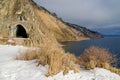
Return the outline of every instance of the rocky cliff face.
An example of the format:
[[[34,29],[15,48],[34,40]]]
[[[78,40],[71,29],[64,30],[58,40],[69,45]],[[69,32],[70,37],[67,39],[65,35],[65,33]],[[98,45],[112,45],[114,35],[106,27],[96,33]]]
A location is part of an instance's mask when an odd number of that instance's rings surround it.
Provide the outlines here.
[[[79,36],[85,36],[91,38],[100,38],[104,36],[99,33],[86,28],[75,24],[67,23],[66,24],[70,26],[74,33],[75,33]]]
[[[79,34],[84,34],[82,37],[91,37],[87,35],[85,35],[86,32],[83,32],[87,29],[85,27],[84,31],[80,31],[74,27],[70,27],[71,25],[66,24],[58,18],[56,17],[52,14],[42,7],[38,7],[38,5],[31,0],[0,0],[0,36],[3,37],[19,37],[28,36],[26,37],[30,39],[29,40],[25,42],[29,44],[32,42],[35,45],[48,42],[53,43],[57,43],[57,41],[77,40],[81,38],[81,36],[82,35],[77,36],[79,35],[75,32],[75,30],[79,31]],[[22,29],[20,27],[20,26],[24,28]],[[20,34],[23,33],[22,35]],[[20,28],[21,30],[19,30]],[[89,34],[88,32],[87,34]]]

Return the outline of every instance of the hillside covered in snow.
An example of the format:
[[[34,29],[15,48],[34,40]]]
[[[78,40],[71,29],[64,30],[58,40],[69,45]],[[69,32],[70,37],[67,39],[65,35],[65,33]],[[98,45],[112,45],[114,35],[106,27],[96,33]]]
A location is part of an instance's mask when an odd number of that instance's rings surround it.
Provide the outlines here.
[[[49,65],[43,66],[41,65],[37,67],[36,64],[37,66],[36,60],[25,61],[23,60],[16,60],[16,56],[18,55],[20,51],[24,51],[28,49],[28,48],[21,46],[2,45],[0,45],[0,80],[120,80],[120,76],[107,70],[101,68],[97,68],[90,70],[85,70],[82,68],[80,68],[80,72],[78,73],[74,73],[73,71],[69,71],[69,73],[65,75],[64,76],[62,71],[56,75],[52,76],[46,77],[45,74],[47,70]]]

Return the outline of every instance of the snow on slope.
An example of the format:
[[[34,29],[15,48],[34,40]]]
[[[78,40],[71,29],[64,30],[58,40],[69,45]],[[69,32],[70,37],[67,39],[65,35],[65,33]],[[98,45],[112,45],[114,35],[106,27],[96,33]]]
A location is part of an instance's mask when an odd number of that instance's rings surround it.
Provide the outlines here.
[[[49,65],[36,67],[36,65],[35,60],[29,61],[15,60],[16,54],[17,56],[20,50],[24,51],[26,48],[22,46],[16,46],[4,45],[0,45],[0,80],[120,80],[120,76],[116,74],[112,73],[109,71],[101,68],[97,68],[92,70],[88,70],[80,69],[80,73],[76,73],[76,74],[72,71],[71,71],[66,75],[64,76],[62,72],[61,72],[56,75],[52,77],[45,77],[45,74],[47,70],[48,66]]]

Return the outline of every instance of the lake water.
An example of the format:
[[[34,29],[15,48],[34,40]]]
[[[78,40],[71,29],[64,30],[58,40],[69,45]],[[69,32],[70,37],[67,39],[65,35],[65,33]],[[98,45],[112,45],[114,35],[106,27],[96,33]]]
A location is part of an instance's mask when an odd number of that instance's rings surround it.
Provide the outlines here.
[[[66,52],[70,52],[76,54],[74,55],[79,56],[85,49],[90,47],[91,46],[95,46],[108,49],[109,51],[110,52],[115,55],[119,58],[120,58],[120,37],[116,36],[118,37],[112,37],[114,36],[110,37],[99,38],[87,40],[82,41],[68,42],[64,45],[67,45],[62,48],[64,48]],[[120,62],[118,62],[118,67],[120,67]]]

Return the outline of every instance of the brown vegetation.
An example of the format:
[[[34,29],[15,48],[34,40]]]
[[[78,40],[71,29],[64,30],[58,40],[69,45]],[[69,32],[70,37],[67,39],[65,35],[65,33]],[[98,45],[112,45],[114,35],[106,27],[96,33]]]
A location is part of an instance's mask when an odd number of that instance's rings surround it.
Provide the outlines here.
[[[79,72],[79,69],[76,65],[77,60],[75,56],[73,54],[65,53],[63,49],[59,46],[55,44],[54,44],[50,46],[49,43],[45,45],[41,45],[40,48],[41,48],[40,51],[35,52],[37,51],[28,50],[24,52],[20,53],[20,55],[16,57],[18,58],[16,59],[24,60],[28,60],[37,59],[38,67],[39,65],[43,65],[43,66],[48,64],[49,66],[48,70],[46,74],[46,76],[51,76],[56,74],[60,72],[61,71],[63,71],[63,75],[64,74],[68,73],[69,70],[74,70],[74,72]]]
[[[40,64],[44,65],[48,64],[49,66],[48,71],[46,75],[47,76],[51,76],[56,74],[61,71],[63,71],[64,74],[68,73],[69,70],[74,70],[76,72],[80,71],[79,70],[76,66],[75,64],[77,60],[75,56],[73,54],[65,53],[61,47],[55,44],[54,44],[50,46],[49,47],[47,43],[46,45],[42,45],[41,48],[42,51],[39,57],[38,62],[38,66]]]
[[[82,53],[84,54],[82,54],[78,57],[78,61],[80,65],[85,67],[85,69],[92,69],[96,67],[99,67],[107,69],[113,71],[111,72],[120,73],[120,70],[114,67],[113,68],[111,64],[116,62],[117,59],[116,59],[114,55],[113,55],[106,49],[93,46],[91,47],[88,49],[84,49],[86,50]]]
[[[16,57],[17,60],[29,60],[38,59],[38,57],[40,54],[40,49],[27,49],[24,51],[19,51],[19,53]]]

